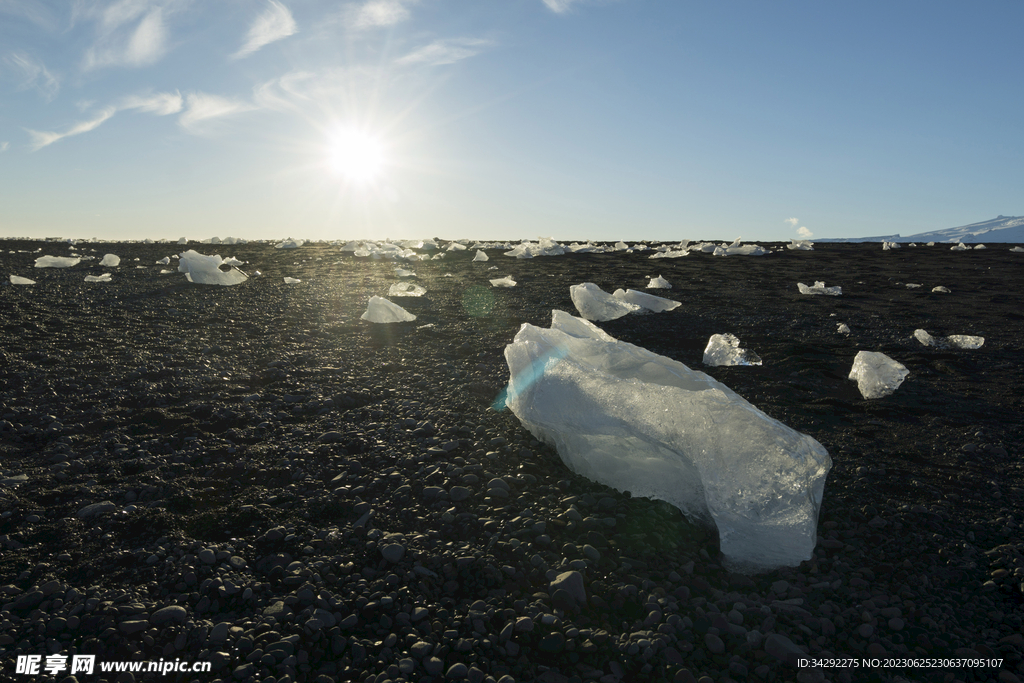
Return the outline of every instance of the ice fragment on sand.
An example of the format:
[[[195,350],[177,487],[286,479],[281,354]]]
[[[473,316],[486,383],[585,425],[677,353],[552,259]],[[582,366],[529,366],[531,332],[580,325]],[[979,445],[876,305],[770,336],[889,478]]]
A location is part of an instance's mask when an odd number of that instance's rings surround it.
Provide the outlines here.
[[[824,281],[816,281],[813,287],[809,287],[803,283],[798,283],[798,289],[801,294],[810,295],[820,295],[837,296],[841,295],[841,287],[839,286],[826,287]]]
[[[770,253],[768,249],[759,245],[753,244],[742,245],[738,237],[732,244],[726,247],[716,247],[713,252],[713,255],[720,256],[738,255],[757,256],[764,255]]]
[[[922,285],[918,283],[906,283],[906,287],[909,289],[913,289],[920,288]]]
[[[614,298],[627,303],[636,305],[647,311],[656,312],[663,312],[672,310],[680,306],[681,302],[645,293],[630,289],[626,290],[618,289],[612,295]]]
[[[555,445],[564,463],[577,473],[623,491],[668,501],[693,520],[717,524],[724,556],[738,568],[792,566],[811,558],[816,542],[816,523],[831,459],[821,444],[765,415],[726,386],[678,362],[609,336],[589,322],[555,310],[550,330],[524,324],[504,353],[511,373],[506,404],[537,439]]]
[[[639,305],[620,300],[600,289],[596,284],[587,282],[570,287],[570,296],[577,309],[583,318],[594,321],[606,321],[616,319],[640,309]]]
[[[12,285],[32,285],[36,284],[36,281],[23,277],[10,274],[10,281]]]
[[[105,273],[98,276],[90,275],[86,275],[84,279],[85,282],[111,282],[112,277],[110,273]]]
[[[984,338],[979,336],[965,335],[951,335],[944,338],[931,336],[925,329],[916,329],[913,336],[923,345],[938,348],[949,348],[972,349],[980,348],[984,343]]]
[[[376,296],[371,296],[368,302],[367,310],[362,314],[361,319],[376,323],[391,323],[412,321],[417,317],[396,304],[384,298]]]
[[[850,335],[851,331],[847,324],[843,323],[838,323],[837,328],[837,332],[841,334]]]
[[[170,257],[164,257],[164,258],[155,262],[156,265],[168,265],[170,262]]]
[[[285,276],[283,280],[285,284],[297,284],[301,283],[301,279]]]
[[[46,268],[50,267],[59,268],[65,268],[75,266],[81,261],[80,257],[41,256],[36,259],[34,267],[39,268]]]
[[[1009,250],[1010,252],[1024,253],[1024,247],[1018,246],[1015,247]]]
[[[234,268],[224,271],[219,268],[223,263],[223,259],[218,255],[202,255],[193,250],[189,250],[179,255],[179,261],[178,272],[185,273],[187,279],[191,282],[199,284],[204,284],[230,286],[240,284],[248,279],[245,274]]]
[[[958,251],[968,250],[970,248],[968,247],[962,243],[958,243],[951,247],[951,250]]]
[[[189,243],[186,237],[181,237],[177,242],[177,244],[182,245]]]
[[[813,250],[813,242],[806,240],[801,240],[793,239],[790,244],[787,244],[787,249],[794,250]]]
[[[397,277],[416,277],[416,275],[413,271],[401,268],[396,268],[395,273]]]
[[[495,287],[503,287],[507,288],[516,286],[517,284],[511,276],[507,276],[503,278],[491,279],[489,280],[490,284]]]
[[[950,290],[944,286],[937,286],[930,290],[934,293],[950,293],[951,290]]]
[[[740,340],[734,335],[728,334],[714,334],[710,338],[703,355],[703,364],[710,366],[742,366],[761,365],[762,361],[758,355],[752,351],[740,348]]]
[[[566,249],[551,238],[541,238],[536,243],[525,241],[514,247],[510,251],[504,252],[505,256],[520,258],[531,258],[537,256],[552,256],[563,255]]]
[[[988,248],[983,244],[976,244],[974,247],[975,250],[979,250],[979,249],[983,250]]]
[[[275,245],[275,248],[282,249],[292,249],[301,247],[304,243],[304,240],[296,240],[289,238]]]
[[[647,284],[646,288],[650,289],[654,288],[658,288],[671,289],[671,284],[667,280],[663,278],[660,275],[650,279],[648,284]]]
[[[102,259],[99,263],[100,266],[109,267],[117,267],[120,263],[120,257],[113,254],[107,253]]]
[[[909,373],[906,367],[880,352],[859,351],[856,356],[848,379],[857,381],[859,390],[865,399],[876,399],[890,395],[900,386]]]
[[[488,261],[489,257],[481,250],[477,250],[475,255],[472,260],[475,262],[481,262]]]
[[[883,250],[889,250],[900,249],[901,245],[899,243],[884,241],[883,244]]]
[[[424,287],[408,282],[402,282],[392,285],[389,289],[388,296],[403,296],[416,297],[421,296],[427,291]]]
[[[686,257],[690,252],[686,250],[676,250],[668,249],[670,250],[656,252],[649,257],[650,259],[673,258]]]

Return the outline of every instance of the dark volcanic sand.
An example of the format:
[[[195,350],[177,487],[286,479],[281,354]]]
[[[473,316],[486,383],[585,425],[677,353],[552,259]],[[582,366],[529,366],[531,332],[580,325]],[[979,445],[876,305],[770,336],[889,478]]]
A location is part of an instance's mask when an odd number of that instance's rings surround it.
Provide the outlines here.
[[[393,299],[420,317],[413,323],[374,326],[359,319],[369,295],[386,295],[395,264],[341,253],[337,246],[189,245],[201,252],[236,256],[263,274],[237,287],[196,286],[151,264],[185,248],[172,244],[81,244],[82,254],[121,256],[122,266],[108,270],[89,260],[69,269],[34,269],[36,256],[68,254],[66,244],[1,241],[0,482],[0,679],[48,679],[14,674],[16,655],[95,653],[98,661],[212,660],[214,674],[135,674],[135,680],[311,680],[628,681],[1015,680],[1024,677],[1021,398],[1024,328],[1021,301],[1023,256],[1002,245],[960,253],[944,245],[883,251],[878,244],[818,245],[813,252],[652,260],[645,253],[585,254],[517,260],[490,251],[490,263],[470,263],[473,251],[412,265],[426,296]],[[672,312],[599,323],[611,335],[709,372],[766,413],[820,441],[832,455],[814,559],[794,568],[747,577],[723,570],[715,539],[662,503],[631,497],[573,475],[509,413],[488,408],[508,378],[502,352],[524,321],[547,327],[553,307],[575,313],[568,286],[590,280],[605,289],[642,288],[659,273],[674,285],[662,294],[684,303]],[[857,350],[881,351],[906,365],[911,375],[892,397],[865,402],[847,375]],[[700,359],[710,334],[731,332],[765,361],[763,367],[705,368]],[[866,667],[865,658],[994,658],[996,666]],[[910,336],[917,327],[936,335],[973,334],[987,339],[979,351],[926,349]],[[551,577],[576,568],[583,576],[587,603],[550,589]],[[798,655],[856,658],[856,668],[793,668]],[[796,282],[842,285],[841,297],[799,295]],[[492,290],[486,280],[510,273],[519,285]],[[109,270],[114,282],[88,285],[82,278]],[[10,273],[38,280],[34,287],[5,284]]]

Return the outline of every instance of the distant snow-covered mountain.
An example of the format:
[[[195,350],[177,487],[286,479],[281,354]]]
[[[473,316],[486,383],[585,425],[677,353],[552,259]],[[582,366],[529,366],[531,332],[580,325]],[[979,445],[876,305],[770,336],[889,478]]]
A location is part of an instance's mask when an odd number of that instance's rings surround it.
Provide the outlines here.
[[[814,240],[820,242],[913,242],[917,243],[938,242],[954,243],[959,241],[965,243],[1024,243],[1024,217],[1000,216],[990,220],[963,226],[915,234],[908,236],[894,235],[870,237],[822,239]]]

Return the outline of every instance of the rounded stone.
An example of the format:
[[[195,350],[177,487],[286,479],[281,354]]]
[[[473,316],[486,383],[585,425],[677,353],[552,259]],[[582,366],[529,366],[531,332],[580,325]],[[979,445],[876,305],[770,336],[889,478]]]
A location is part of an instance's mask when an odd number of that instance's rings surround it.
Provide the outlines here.
[[[150,616],[150,625],[158,627],[168,623],[180,624],[184,622],[187,616],[185,608],[178,605],[170,605],[157,610]]]

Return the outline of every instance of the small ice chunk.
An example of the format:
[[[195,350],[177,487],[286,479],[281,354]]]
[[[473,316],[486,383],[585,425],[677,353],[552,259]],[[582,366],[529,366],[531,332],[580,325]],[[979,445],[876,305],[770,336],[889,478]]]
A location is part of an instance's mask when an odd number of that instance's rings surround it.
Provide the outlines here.
[[[424,287],[408,282],[400,282],[392,285],[389,289],[388,296],[399,296],[416,297],[421,296],[427,291]]]
[[[857,381],[859,390],[865,399],[876,399],[890,395],[900,386],[909,373],[906,367],[881,352],[859,351],[854,360],[849,379]]]
[[[416,277],[416,275],[413,271],[401,268],[396,268],[395,273],[397,277]]]
[[[671,289],[671,284],[665,279],[659,275],[656,277],[650,278],[649,282],[645,288],[652,289]]]
[[[912,289],[920,288],[922,285],[918,283],[907,283],[905,288]]]
[[[787,244],[787,249],[794,250],[814,250],[812,242],[807,240],[801,240],[793,239],[790,244]]]
[[[371,296],[368,302],[367,310],[362,314],[361,319],[374,323],[391,323],[412,321],[416,319],[416,316],[410,313],[398,305],[384,298],[376,296]]]
[[[467,250],[467,246],[458,242],[452,242],[447,246],[446,251],[463,251]]]
[[[687,249],[677,250],[667,249],[669,250],[656,252],[649,257],[651,259],[678,258],[688,256],[689,252]]]
[[[244,265],[244,262],[234,257],[228,257],[224,259],[224,265],[233,266],[237,267],[238,266]]]
[[[980,250],[987,249],[987,247],[983,244],[976,244],[974,247],[975,251],[976,250],[982,249]]]
[[[888,250],[901,249],[901,245],[898,243],[885,241],[887,242],[883,242],[883,250]]]
[[[976,349],[981,347],[984,343],[984,338],[979,336],[965,335],[951,335],[945,338],[935,337],[931,335],[924,329],[916,329],[913,336],[923,345],[942,349],[944,348]]]
[[[962,251],[967,250],[970,248],[968,247],[962,243],[958,243],[951,247],[951,250],[958,251]]]
[[[302,239],[297,240],[289,238],[275,245],[275,248],[282,249],[293,249],[301,247],[304,243]]]
[[[489,258],[485,252],[481,250],[477,250],[475,255],[472,261],[477,262],[484,262],[489,260]]]
[[[160,275],[163,275],[172,274],[174,271],[167,269],[161,269],[159,272]]]
[[[39,268],[66,268],[76,265],[81,261],[81,257],[42,256],[36,259],[34,267]]]
[[[594,321],[606,321],[616,319],[641,309],[639,305],[618,299],[600,289],[596,284],[589,282],[570,286],[570,297],[579,312],[584,319]]]
[[[36,284],[36,281],[23,277],[11,274],[10,277],[10,281],[12,285],[32,285]]]
[[[113,254],[107,253],[102,259],[99,263],[100,266],[109,267],[114,267],[119,266],[120,262],[120,257]]]
[[[178,271],[184,273],[189,282],[200,284],[231,286],[240,284],[249,278],[239,270],[232,268],[227,271],[220,270],[223,260],[219,255],[206,255],[200,254],[193,250],[189,250],[179,255],[179,262]]]
[[[286,275],[283,279],[285,284],[297,284],[301,283],[301,279],[296,278],[287,276]]]
[[[1019,253],[1024,253],[1024,247],[1019,246],[1015,246],[1015,247],[1009,250],[1009,251]]]
[[[111,273],[105,273],[98,276],[90,275],[86,275],[84,279],[85,282],[111,282]]]
[[[793,566],[812,557],[817,542],[816,525],[831,459],[820,443],[765,415],[726,386],[678,362],[611,337],[589,322],[554,310],[550,330],[524,323],[505,353],[511,376],[505,403],[538,440],[554,445],[565,465],[578,474],[633,495],[669,501],[693,521],[717,526],[721,551],[732,566],[741,569]]]
[[[188,239],[186,237],[182,237],[178,239],[177,244],[182,245],[184,245],[188,243]]]
[[[653,312],[663,312],[672,310],[680,306],[681,302],[645,293],[630,289],[626,290],[618,289],[611,295],[615,298],[621,301],[639,306],[643,309]]]
[[[512,276],[507,276],[503,278],[493,279],[488,280],[493,287],[503,287],[507,288],[516,286],[517,282],[513,280]]]
[[[809,287],[803,283],[798,283],[798,289],[801,294],[810,295],[818,295],[839,296],[842,292],[840,286],[826,287],[824,281],[816,281],[813,287]]]
[[[156,265],[168,265],[170,262],[170,257],[164,257],[164,258],[155,262]]]
[[[845,323],[838,323],[837,328],[837,333],[847,335],[851,333],[849,326]]]
[[[708,366],[743,366],[762,365],[762,360],[755,352],[739,348],[740,341],[734,334],[712,334],[704,351],[703,363]]]
[[[950,290],[944,286],[937,286],[930,290],[934,293],[950,293],[951,290]]]

